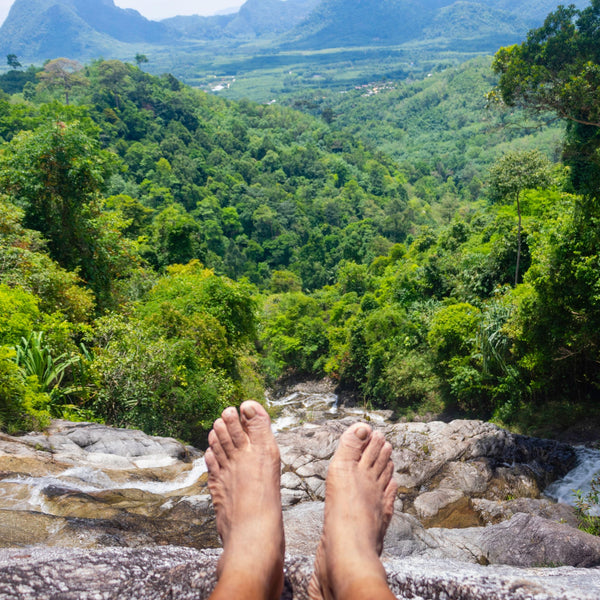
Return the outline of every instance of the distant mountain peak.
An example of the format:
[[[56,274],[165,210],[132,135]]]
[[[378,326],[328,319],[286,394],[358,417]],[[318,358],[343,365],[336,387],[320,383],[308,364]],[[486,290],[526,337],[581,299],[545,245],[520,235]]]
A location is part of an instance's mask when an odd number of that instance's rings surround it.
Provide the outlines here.
[[[25,60],[37,60],[55,57],[59,55],[82,59],[95,58],[106,52],[113,55],[116,43],[161,43],[168,39],[169,31],[163,24],[146,19],[136,10],[119,8],[114,4],[114,0],[15,0],[4,23],[0,29],[0,53],[15,53]]]

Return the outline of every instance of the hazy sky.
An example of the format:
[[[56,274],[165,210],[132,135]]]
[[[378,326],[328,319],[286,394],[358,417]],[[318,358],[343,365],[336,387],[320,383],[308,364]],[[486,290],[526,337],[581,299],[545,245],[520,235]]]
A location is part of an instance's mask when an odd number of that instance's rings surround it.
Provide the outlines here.
[[[147,18],[157,20],[168,17],[179,15],[188,15],[192,14],[209,15],[222,10],[241,6],[245,0],[115,0],[116,5],[123,8],[134,8]],[[14,0],[0,0],[0,23],[4,21]]]

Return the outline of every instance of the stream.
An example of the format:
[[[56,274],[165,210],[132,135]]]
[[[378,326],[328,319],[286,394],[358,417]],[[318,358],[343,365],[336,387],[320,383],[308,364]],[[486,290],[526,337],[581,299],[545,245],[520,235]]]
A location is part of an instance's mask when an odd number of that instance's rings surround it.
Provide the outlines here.
[[[64,508],[55,498],[60,494],[65,498],[79,495],[78,503],[87,503],[89,507],[81,510],[76,516],[93,516],[96,510],[102,511],[102,505],[110,505],[106,515],[111,516],[126,496],[138,514],[155,515],[174,506],[174,498],[182,502],[208,502],[206,486],[206,466],[203,458],[196,458],[185,470],[171,473],[162,478],[142,475],[146,469],[123,471],[103,470],[92,465],[76,466],[44,476],[10,475],[0,479],[0,509],[12,511],[32,511],[48,515],[65,515]],[[267,402],[276,414],[272,426],[273,432],[283,432],[297,426],[343,418],[348,416],[365,418],[374,423],[386,423],[391,411],[376,411],[358,407],[346,407],[338,404],[338,398],[334,393],[326,391],[318,392],[297,390],[281,398],[267,398]],[[577,450],[578,465],[562,479],[551,484],[543,494],[558,502],[574,505],[576,498],[574,490],[580,490],[584,493],[590,492],[590,482],[600,470],[600,451],[582,447]],[[143,466],[151,469],[165,466],[157,456],[155,465],[150,459]],[[146,504],[153,507],[147,510],[143,508]]]
[[[275,408],[277,415],[273,421],[272,428],[274,432],[280,432],[303,424],[320,422],[324,420],[339,419],[350,416],[364,418],[373,423],[384,423],[391,415],[391,411],[383,411],[371,410],[361,407],[339,406],[337,395],[331,392],[317,393],[311,392],[295,391],[290,394],[278,399],[272,399],[267,394],[267,402],[270,407]]]
[[[575,490],[579,490],[585,495],[591,491],[591,482],[595,476],[600,473],[600,451],[584,447],[577,447],[577,466],[573,469],[563,478],[549,485],[544,492],[545,495],[558,502],[574,505],[577,497],[576,496]],[[593,513],[600,516],[600,506]]]

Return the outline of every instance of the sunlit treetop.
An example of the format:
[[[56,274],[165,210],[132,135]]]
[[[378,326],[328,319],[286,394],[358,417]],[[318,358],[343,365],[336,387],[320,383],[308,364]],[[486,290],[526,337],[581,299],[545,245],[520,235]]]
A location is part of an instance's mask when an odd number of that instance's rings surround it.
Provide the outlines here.
[[[507,105],[527,108],[538,112],[549,111],[554,112],[561,118],[585,125],[600,127],[600,0],[592,0],[591,5],[580,11],[572,5],[568,7],[561,6],[547,17],[542,27],[530,31],[524,43],[503,48],[496,53],[492,68],[501,75],[498,85],[491,96],[504,101]]]

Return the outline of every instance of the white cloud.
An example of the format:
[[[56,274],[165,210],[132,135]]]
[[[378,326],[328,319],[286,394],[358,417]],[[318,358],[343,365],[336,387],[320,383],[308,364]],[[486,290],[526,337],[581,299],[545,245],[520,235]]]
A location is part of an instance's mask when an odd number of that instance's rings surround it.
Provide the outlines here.
[[[193,14],[210,15],[222,10],[241,6],[245,0],[126,0],[115,0],[115,4],[122,8],[134,8],[147,18],[157,20],[178,15],[189,15]],[[0,0],[0,23],[4,21],[14,0]]]
[[[161,19],[178,15],[191,15],[195,14],[204,15],[211,15],[221,10],[239,6],[243,3],[243,0],[171,0],[167,1],[163,0],[115,0],[115,4],[123,8],[133,8],[137,10],[146,17],[152,19]]]

